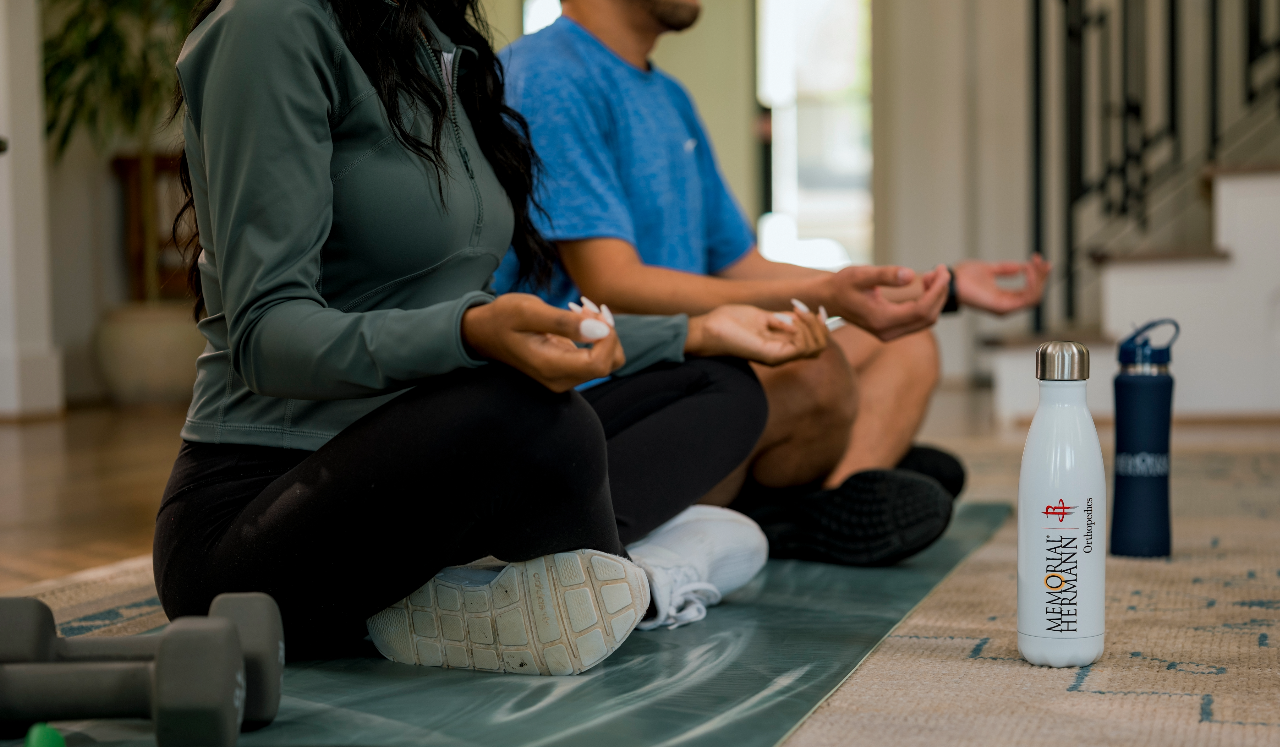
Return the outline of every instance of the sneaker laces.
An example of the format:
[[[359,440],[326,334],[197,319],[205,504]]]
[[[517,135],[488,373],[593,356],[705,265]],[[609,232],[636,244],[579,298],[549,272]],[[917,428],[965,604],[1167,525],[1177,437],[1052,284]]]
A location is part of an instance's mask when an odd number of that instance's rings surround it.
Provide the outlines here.
[[[672,629],[704,619],[707,614],[706,607],[721,602],[721,593],[713,584],[700,580],[699,575],[691,566],[679,566],[665,569],[671,577],[673,590],[667,604],[657,599],[658,615],[652,620],[646,621],[639,626],[642,630],[649,630],[661,627]]]

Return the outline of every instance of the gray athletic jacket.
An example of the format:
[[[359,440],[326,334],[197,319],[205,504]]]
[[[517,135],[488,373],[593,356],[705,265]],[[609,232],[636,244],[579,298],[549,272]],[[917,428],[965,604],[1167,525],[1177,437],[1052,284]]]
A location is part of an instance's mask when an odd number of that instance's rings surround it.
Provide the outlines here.
[[[435,171],[395,142],[372,84],[345,46],[326,4],[319,0],[227,0],[189,36],[176,65],[187,105],[183,126],[204,253],[198,262],[209,316],[198,324],[207,341],[182,437],[189,441],[253,444],[314,450],[363,415],[427,377],[484,363],[469,356],[460,337],[460,319],[466,309],[492,300],[487,286],[512,237],[513,215],[509,201],[477,143],[464,109],[452,107],[456,125],[440,139],[448,167],[441,205]],[[621,375],[661,361],[681,361],[688,318],[678,317],[619,317],[618,330],[629,360]],[[471,51],[455,45],[429,22],[437,49],[455,52],[454,65],[465,77]],[[424,41],[420,53],[427,70],[437,70],[438,55]],[[413,131],[426,138],[430,122],[412,121]]]

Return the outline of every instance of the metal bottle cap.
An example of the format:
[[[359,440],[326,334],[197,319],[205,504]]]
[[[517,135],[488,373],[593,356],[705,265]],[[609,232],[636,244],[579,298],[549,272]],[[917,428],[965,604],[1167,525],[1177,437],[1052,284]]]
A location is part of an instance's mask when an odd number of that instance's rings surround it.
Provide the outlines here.
[[[1089,379],[1089,349],[1078,342],[1055,341],[1042,344],[1038,349],[1036,355],[1036,379],[1052,381],[1076,381]]]

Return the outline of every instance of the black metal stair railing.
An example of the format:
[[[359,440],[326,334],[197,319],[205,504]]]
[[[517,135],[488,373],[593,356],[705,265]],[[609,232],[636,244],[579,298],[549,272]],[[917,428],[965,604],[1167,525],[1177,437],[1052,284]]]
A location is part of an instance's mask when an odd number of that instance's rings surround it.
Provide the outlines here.
[[[1081,252],[1077,211],[1085,199],[1096,199],[1098,215],[1114,224],[1132,225],[1145,232],[1151,227],[1150,198],[1164,183],[1197,178],[1205,165],[1214,162],[1235,136],[1223,119],[1224,70],[1241,70],[1240,111],[1247,113],[1275,103],[1280,110],[1280,31],[1268,28],[1280,25],[1280,0],[1233,0],[1243,5],[1233,17],[1244,28],[1223,30],[1221,0],[1206,0],[1203,22],[1185,18],[1188,10],[1175,0],[1030,0],[1031,38],[1032,250],[1043,254],[1047,243],[1047,159],[1059,156],[1063,175],[1061,245],[1062,315],[1069,324],[1077,318],[1077,261]],[[1193,75],[1207,75],[1204,85],[1205,142],[1188,144],[1181,121],[1200,113],[1188,111],[1184,95]],[[1046,143],[1045,115],[1050,96],[1057,96],[1062,142]],[[1207,36],[1202,59],[1190,59],[1182,26],[1185,19],[1191,32],[1202,27]],[[1046,80],[1046,51],[1052,40],[1061,53],[1056,80]],[[1224,65],[1225,55],[1241,54],[1242,67]],[[1044,326],[1043,309],[1034,318],[1036,332]]]

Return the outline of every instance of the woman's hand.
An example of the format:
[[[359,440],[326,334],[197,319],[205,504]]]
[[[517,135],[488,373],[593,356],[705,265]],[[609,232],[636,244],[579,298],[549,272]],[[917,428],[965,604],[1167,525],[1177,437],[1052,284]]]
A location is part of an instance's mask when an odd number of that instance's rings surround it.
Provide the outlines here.
[[[801,303],[793,300],[796,311],[789,313],[769,312],[750,305],[723,305],[706,314],[690,318],[685,352],[692,355],[705,356],[725,355],[738,357],[772,366],[798,359],[816,357],[827,345],[829,338],[824,308],[816,315]]]
[[[587,381],[607,376],[625,363],[625,355],[613,327],[612,316],[606,307],[598,310],[588,301],[588,309],[573,311],[553,308],[534,295],[512,293],[500,296],[492,303],[471,308],[463,313],[461,333],[464,341],[478,356],[504,363],[524,373],[555,392],[563,392]],[[590,347],[580,348],[575,343],[588,343]]]

